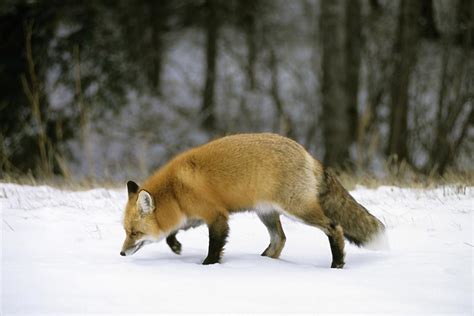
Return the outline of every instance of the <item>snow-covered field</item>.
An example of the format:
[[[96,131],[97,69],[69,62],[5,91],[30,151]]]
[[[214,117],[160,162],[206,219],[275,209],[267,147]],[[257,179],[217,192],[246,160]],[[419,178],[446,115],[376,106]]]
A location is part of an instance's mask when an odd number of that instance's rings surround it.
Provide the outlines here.
[[[183,243],[183,253],[179,256],[172,253],[164,242],[147,246],[131,257],[121,257],[119,253],[124,236],[121,221],[127,191],[99,189],[81,192],[63,191],[51,188],[0,184],[0,208],[2,217],[1,314],[82,313],[234,312],[241,313],[268,312],[341,313],[370,313],[425,314],[440,313],[473,314],[473,232],[474,188],[444,188],[425,190],[384,187],[375,190],[359,188],[351,192],[356,198],[387,225],[391,248],[389,252],[377,252],[346,245],[346,266],[344,270],[329,269],[331,257],[328,240],[321,231],[284,218],[282,222],[287,236],[287,243],[279,260],[259,256],[267,245],[268,236],[265,228],[253,213],[233,215],[230,222],[231,232],[222,265],[200,266],[207,250],[207,228],[201,227],[178,234],[178,239]]]

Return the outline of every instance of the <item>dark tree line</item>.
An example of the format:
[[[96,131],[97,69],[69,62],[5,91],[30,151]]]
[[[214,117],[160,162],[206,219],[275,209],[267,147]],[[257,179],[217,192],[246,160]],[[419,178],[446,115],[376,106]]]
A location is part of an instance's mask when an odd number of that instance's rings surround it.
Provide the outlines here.
[[[419,170],[426,172],[435,171],[442,174],[454,160],[459,151],[459,146],[467,137],[469,126],[472,126],[473,107],[472,102],[472,76],[465,73],[471,67],[467,58],[472,58],[474,17],[473,2],[461,0],[456,3],[457,22],[453,29],[446,30],[443,38],[436,25],[432,0],[399,0],[393,43],[389,60],[390,69],[384,79],[388,81],[388,91],[377,93],[369,104],[370,117],[374,115],[375,110],[383,100],[383,94],[387,93],[389,117],[387,141],[385,145],[385,155],[395,163],[407,162]],[[323,65],[322,97],[324,136],[326,153],[324,159],[327,164],[338,166],[350,166],[351,162],[349,148],[363,132],[364,118],[358,116],[358,77],[360,73],[360,51],[363,44],[360,39],[361,27],[360,13],[362,1],[341,1],[321,0],[322,61]],[[436,136],[430,146],[432,149],[428,163],[421,168],[417,168],[409,149],[410,131],[408,124],[411,100],[410,89],[412,87],[413,73],[419,57],[419,47],[425,41],[431,41],[445,46],[444,50],[459,50],[464,51],[458,61],[462,66],[451,75],[457,77],[458,93],[451,108],[444,103],[445,90],[449,90],[452,82],[447,82],[446,74],[447,61],[442,62],[441,80],[439,102],[443,103],[438,106],[435,132]],[[370,1],[371,15],[383,15],[380,1]],[[452,133],[457,135],[449,138],[446,133]],[[448,117],[442,117],[441,112],[445,113]],[[465,84],[463,92],[461,81]]]
[[[461,155],[470,155],[472,148],[473,98],[474,1],[458,0],[447,3],[434,0],[401,0],[397,1],[363,0],[300,0],[296,1],[240,0],[84,1],[36,1],[10,0],[0,4],[0,72],[0,168],[3,172],[19,174],[30,172],[39,175],[70,173],[70,161],[80,162],[82,173],[94,174],[94,156],[100,136],[106,144],[114,140],[121,143],[132,137],[140,138],[144,149],[150,149],[154,144],[169,143],[161,160],[204,139],[235,132],[274,131],[302,142],[328,165],[342,168],[369,167],[378,156],[395,164],[406,163],[418,171],[444,173],[448,167],[455,166]],[[124,160],[135,155],[137,148],[121,149]],[[136,160],[143,162],[152,152],[142,152]]]

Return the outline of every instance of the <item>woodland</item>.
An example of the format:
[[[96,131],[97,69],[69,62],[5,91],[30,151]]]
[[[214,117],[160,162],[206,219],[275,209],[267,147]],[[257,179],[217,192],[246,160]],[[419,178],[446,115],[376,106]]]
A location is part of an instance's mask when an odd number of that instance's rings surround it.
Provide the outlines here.
[[[0,178],[12,177],[121,180],[131,177],[143,177],[181,151],[221,136],[246,132],[273,132],[295,139],[328,166],[354,173],[399,174],[405,169],[416,175],[444,175],[448,172],[472,172],[472,156],[474,148],[474,0],[291,0],[157,0],[77,1],[5,0],[0,5]]]

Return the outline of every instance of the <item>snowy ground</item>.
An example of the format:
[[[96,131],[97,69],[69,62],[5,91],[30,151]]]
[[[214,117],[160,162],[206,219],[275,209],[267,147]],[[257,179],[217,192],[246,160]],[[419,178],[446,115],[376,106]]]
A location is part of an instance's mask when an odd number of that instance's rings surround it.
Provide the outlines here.
[[[391,246],[390,252],[375,252],[346,245],[346,267],[342,270],[330,269],[330,251],[327,239],[321,231],[284,218],[282,222],[288,241],[279,261],[259,256],[268,243],[267,231],[253,213],[235,215],[230,221],[231,233],[222,265],[200,266],[207,250],[207,230],[202,227],[179,234],[178,239],[183,243],[183,254],[179,256],[173,254],[164,243],[147,246],[131,257],[120,257],[119,253],[124,236],[121,224],[122,210],[126,196],[125,190],[98,189],[84,192],[61,191],[48,187],[35,187],[0,184],[0,207],[2,218],[1,314],[78,313],[237,312],[376,313],[419,314],[446,313],[473,314],[473,234],[474,188],[446,188],[423,190],[382,187],[376,190],[360,188],[351,193],[387,225]]]

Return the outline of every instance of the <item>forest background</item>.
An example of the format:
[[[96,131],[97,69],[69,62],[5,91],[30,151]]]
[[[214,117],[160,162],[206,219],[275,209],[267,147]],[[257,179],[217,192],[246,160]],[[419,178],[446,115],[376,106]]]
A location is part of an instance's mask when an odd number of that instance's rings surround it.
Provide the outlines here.
[[[130,178],[142,179],[177,153],[220,136],[243,132],[274,132],[295,139],[326,164],[357,175],[366,174],[378,177],[424,179],[455,174],[473,182],[474,118],[474,1],[468,0],[233,0],[41,1],[5,0],[0,5],[0,179],[57,179],[77,181],[117,182]]]

